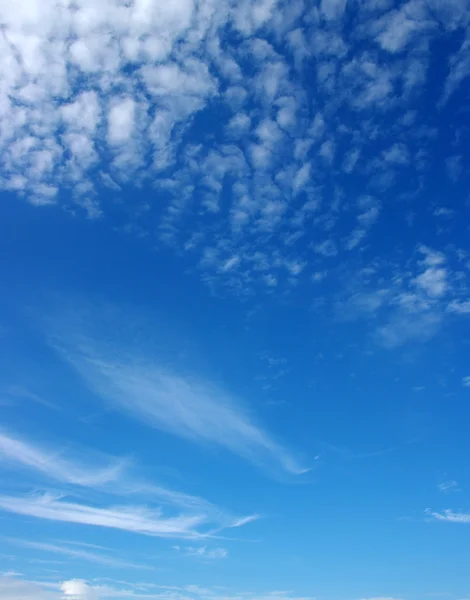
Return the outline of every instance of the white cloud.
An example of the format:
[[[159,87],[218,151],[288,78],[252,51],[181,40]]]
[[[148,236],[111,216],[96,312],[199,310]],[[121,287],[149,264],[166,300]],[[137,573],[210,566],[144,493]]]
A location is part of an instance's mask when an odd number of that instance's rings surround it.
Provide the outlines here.
[[[414,284],[428,295],[432,298],[438,298],[443,296],[448,290],[448,276],[447,269],[444,267],[445,257],[440,253],[423,246],[418,250],[425,256],[421,263],[425,268],[414,280]]]
[[[345,154],[342,167],[345,172],[349,174],[353,171],[356,166],[361,154],[360,149],[354,148]]]
[[[462,385],[465,387],[470,387],[470,376],[466,376],[462,378]]]
[[[470,300],[464,301],[453,300],[448,304],[447,309],[448,311],[453,313],[460,314],[470,314]]]
[[[136,498],[150,505],[166,506],[172,513],[185,515],[189,520],[195,517],[216,530],[239,525],[240,518],[202,498],[150,483],[143,479],[134,478],[128,473],[129,461],[112,459],[80,447],[81,463],[65,458],[63,451],[42,448],[20,439],[1,433],[0,438],[0,466],[7,467],[11,466],[26,468],[32,476],[24,479],[24,484],[29,484],[30,488],[36,490],[43,486],[49,486],[52,479],[62,484],[67,484],[67,494],[70,494],[70,486],[80,486],[80,498],[89,493],[85,488],[93,488],[93,499],[102,497],[104,503],[108,503],[110,497],[130,507],[131,512]],[[69,514],[71,522],[86,522],[87,507],[82,509],[77,505],[74,509],[64,510],[59,497],[53,497],[46,494],[43,498],[45,504],[53,506],[48,512],[44,510],[40,515],[40,496],[23,497],[24,510],[53,520],[55,509],[58,520],[66,520]],[[106,517],[91,517],[90,525],[95,518],[96,523],[105,526]],[[73,556],[70,549],[63,547],[61,553]],[[106,461],[111,465],[99,468],[95,465]],[[96,557],[96,562],[104,563],[107,559]],[[58,551],[57,547],[48,546],[49,551]],[[80,557],[86,560],[87,556],[82,553]],[[90,508],[90,515],[94,511]],[[75,557],[79,557],[75,550]]]
[[[39,472],[48,477],[62,482],[91,487],[99,487],[117,481],[123,473],[126,461],[120,461],[113,465],[98,470],[95,465],[99,457],[94,457],[93,462],[87,465],[80,465],[64,458],[56,452],[48,451],[5,433],[0,432],[0,462],[21,466]]]
[[[175,600],[187,600],[191,598],[195,600],[238,600],[242,598],[249,598],[253,600],[313,600],[312,598],[295,596],[291,592],[279,591],[262,591],[256,594],[249,592],[225,589],[218,587],[209,588],[196,585],[174,586],[167,586],[160,583],[128,582],[121,579],[100,578],[89,581],[77,578],[61,582],[43,582],[35,583],[11,577],[0,577],[0,592],[2,600],[99,600],[107,598],[111,600],[123,599],[128,600],[159,600],[171,598]]]
[[[446,493],[459,491],[457,482],[454,480],[450,480],[448,481],[444,481],[439,483],[437,487],[438,487],[439,491]],[[469,383],[470,385],[470,381],[469,379]]]
[[[100,121],[101,115],[101,108],[99,98],[95,91],[85,91],[78,95],[77,99],[73,102],[64,104],[60,109],[61,115],[68,128],[72,131],[80,131],[84,130],[90,134],[94,133]]]
[[[271,165],[272,157],[272,152],[270,148],[262,144],[252,144],[250,148],[251,161],[255,169],[261,169],[259,170],[267,169]]]
[[[203,105],[203,97],[215,89],[206,65],[190,55],[202,39],[216,11],[209,5],[196,10],[193,0],[181,0],[159,7],[153,2],[135,2],[125,5],[115,0],[109,0],[91,10],[85,2],[72,6],[48,0],[40,4],[35,0],[19,0],[8,12],[0,8],[0,18],[4,26],[1,44],[2,68],[0,101],[2,117],[0,143],[7,175],[2,187],[26,191],[28,199],[37,204],[44,204],[48,196],[44,191],[72,186],[78,189],[72,182],[79,182],[83,190],[90,181],[88,171],[92,163],[104,159],[106,138],[112,146],[125,144],[141,130],[142,120],[148,108],[141,85],[142,80],[150,94],[159,94],[160,105],[168,104],[168,95],[172,95],[171,108],[175,119],[187,117]],[[121,174],[124,181],[142,161],[152,130],[148,127],[139,138],[139,146],[118,153],[112,166],[120,168],[124,165],[128,172]],[[163,64],[181,36],[185,36],[185,44],[180,46],[180,55],[186,53],[181,63],[185,65],[184,70],[174,63]],[[29,149],[18,156],[14,150],[3,152],[10,141],[20,140],[24,135],[33,141]],[[78,152],[83,159],[75,161],[65,160],[62,144],[76,156]],[[101,126],[105,112],[107,125]],[[24,181],[20,182],[20,175],[27,175]],[[96,151],[91,162],[92,148]],[[102,168],[110,168],[109,161]],[[191,25],[191,34],[185,35]]]
[[[429,510],[426,510],[426,514],[436,520],[441,521],[456,523],[466,524],[470,524],[470,513],[457,513],[449,509],[447,509],[442,512],[433,512]]]
[[[403,4],[400,9],[394,10],[387,13],[373,25],[373,29],[380,31],[377,36],[377,40],[382,47],[384,49],[391,53],[400,52],[404,50],[409,43],[411,43],[415,35],[425,31],[429,31],[436,27],[436,23],[428,19],[428,15],[422,3],[418,0],[410,0]]]
[[[407,165],[410,159],[408,150],[406,146],[402,143],[396,143],[382,153],[385,161],[397,165]]]
[[[78,579],[67,581],[61,584],[61,590],[65,596],[65,600],[98,600],[98,595],[94,589],[86,582]]]
[[[39,542],[35,542],[17,539],[10,539],[9,542],[20,547],[32,549],[45,554],[56,554],[78,561],[85,561],[96,565],[100,565],[114,569],[131,569],[149,571],[155,570],[153,568],[142,563],[136,563],[121,559],[118,557],[103,553],[94,552],[90,550],[75,547],[62,543],[60,545],[49,543]]]
[[[209,382],[173,372],[159,364],[147,360],[140,356],[128,357],[123,362],[118,354],[101,353],[96,346],[90,353],[81,352],[76,348],[68,348],[65,355],[82,375],[90,386],[108,402],[145,423],[196,442],[208,441],[226,448],[258,464],[273,468],[276,464],[291,473],[302,473],[304,470],[287,451],[251,420],[236,400],[223,390]],[[89,339],[88,348],[96,345]]]
[[[450,58],[449,63],[450,70],[446,82],[441,100],[441,104],[445,104],[453,94],[457,91],[464,80],[470,76],[470,39],[468,34],[464,39],[458,52]]]
[[[219,547],[211,548],[204,546],[200,546],[198,547],[189,547],[182,549],[184,553],[188,556],[194,557],[203,560],[216,560],[226,558],[228,555],[228,551],[224,548]]]
[[[440,252],[434,250],[426,246],[422,245],[418,249],[421,254],[424,255],[423,263],[427,266],[434,267],[444,264],[446,259],[444,255]]]
[[[19,497],[0,495],[0,509],[15,514],[53,521],[73,523],[122,530],[156,537],[190,539],[204,538],[208,535],[210,522],[209,517],[204,514],[183,514],[172,517],[163,517],[161,509],[154,509],[143,506],[122,505],[105,508],[65,501],[62,497],[48,494]],[[238,527],[240,520],[236,519],[226,525],[230,527]]]
[[[358,215],[358,221],[361,225],[365,227],[369,227],[374,224],[377,220],[380,212],[379,206],[372,206],[366,210],[362,213]]]
[[[310,176],[311,164],[307,162],[299,168],[294,178],[293,183],[293,187],[294,193],[298,193],[301,189],[302,190],[309,180]]]
[[[328,257],[333,257],[338,254],[338,250],[334,241],[329,239],[314,246],[315,252],[323,256]]]
[[[380,326],[377,330],[377,338],[380,344],[387,348],[391,349],[400,346],[409,341],[419,342],[423,342],[427,341],[433,337],[439,329],[441,322],[441,316],[435,313],[427,312],[411,314],[406,311],[394,314],[386,325]]]
[[[452,262],[442,253],[424,246],[417,247],[419,254],[413,265],[409,262],[385,275],[378,263],[355,274],[345,298],[338,300],[336,304],[341,315],[345,314],[349,318],[368,317],[367,302],[363,304],[357,300],[364,297],[380,299],[380,316],[374,308],[371,312],[374,319],[374,335],[377,342],[387,348],[395,348],[410,342],[425,342],[435,336],[447,319],[449,313],[464,313],[466,309],[465,303],[451,297],[462,293],[463,274],[455,271],[451,268]],[[345,241],[346,248],[350,249],[361,242],[365,235],[365,231],[358,227]],[[364,200],[365,212],[360,212],[369,220],[368,206],[373,206],[372,200]],[[371,223],[376,217],[375,210],[371,217]],[[357,234],[360,241],[354,240]]]
[[[327,19],[331,19],[340,18],[343,14],[348,0],[321,0],[321,10],[324,15]]]
[[[447,270],[444,268],[429,267],[415,278],[415,283],[417,287],[421,289],[427,294],[432,297],[442,297],[446,292],[448,287],[447,280]]]
[[[377,199],[372,196],[361,196],[357,203],[359,211],[357,218],[357,226],[351,233],[344,243],[347,250],[352,250],[361,244],[362,241],[366,238],[368,231],[375,223],[378,219],[380,212],[380,205]]]
[[[298,265],[308,260],[309,249],[291,241],[318,237],[309,230],[313,202],[332,239],[317,246],[319,256],[334,256],[340,247],[361,249],[379,210],[391,210],[390,206],[365,209],[348,231],[336,226],[356,199],[358,189],[389,189],[401,175],[399,167],[409,167],[410,174],[403,186],[414,186],[417,165],[425,163],[415,148],[426,148],[430,155],[436,143],[430,132],[417,144],[427,120],[409,105],[411,89],[417,100],[424,92],[433,39],[462,30],[467,20],[465,3],[433,2],[430,8],[420,0],[408,0],[396,8],[384,2],[357,3],[344,0],[322,0],[304,11],[303,2],[184,0],[169,2],[106,0],[91,8],[87,2],[57,4],[54,0],[19,0],[7,8],[0,6],[0,21],[5,24],[0,42],[0,165],[3,175],[0,186],[37,205],[76,203],[91,216],[107,215],[101,204],[103,186],[120,194],[119,183],[153,185],[162,175],[174,184],[170,194],[149,195],[148,208],[157,202],[161,221],[154,227],[134,223],[139,207],[118,203],[130,221],[124,227],[162,240],[190,253],[206,280],[215,285],[233,284],[237,273],[238,290],[245,292],[257,283],[285,285],[284,260],[271,260],[269,276],[244,261],[243,254],[254,254],[261,249],[269,254],[286,243],[297,255],[288,258]],[[444,93],[446,100],[469,74],[468,38],[449,61],[450,70]],[[213,174],[205,159],[212,150],[227,159],[221,147],[228,139],[236,149],[222,174]],[[416,282],[434,298],[441,298],[446,284],[440,271],[423,274]],[[462,150],[454,146],[444,157],[454,180],[459,175]],[[223,243],[231,249],[225,253],[218,247],[220,261],[204,261],[203,253]],[[223,269],[219,266],[237,254],[245,269]],[[234,179],[246,187],[242,196],[225,189]],[[354,36],[345,35],[344,25],[350,16],[357,25]],[[308,83],[303,74],[306,59],[314,59]],[[235,43],[225,34],[232,26],[239,32]],[[189,242],[203,235],[204,244]],[[231,218],[223,219],[222,203]],[[207,227],[207,218],[213,218],[215,227]],[[189,158],[190,145],[199,149]],[[334,167],[340,164],[342,182]],[[334,198],[341,187],[341,203]],[[390,120],[392,129],[379,125]],[[334,217],[327,210],[335,203]]]
[[[125,98],[114,103],[113,102],[110,108],[108,118],[108,140],[111,145],[125,143],[131,138],[134,131],[135,124],[136,102],[131,98]]]
[[[240,136],[244,134],[249,130],[251,123],[251,119],[247,114],[243,113],[238,113],[231,118],[227,125],[227,130],[230,135],[235,135]]]
[[[194,376],[169,367],[149,354],[143,353],[141,345],[135,346],[135,339],[130,344],[123,331],[116,338],[114,326],[105,334],[97,314],[90,313],[85,322],[74,321],[70,316],[43,320],[43,326],[48,332],[49,343],[83,378],[84,382],[108,404],[148,425],[198,444],[210,443],[230,451],[268,470],[299,474],[306,471],[288,450],[258,424],[243,405],[242,401],[218,385],[199,376]],[[218,262],[228,271],[236,269],[237,257],[228,255],[229,262]],[[108,336],[106,345],[100,342],[104,335]],[[112,319],[119,318],[117,310]]]
[[[4,600],[60,600],[59,594],[47,590],[35,583],[15,578],[4,576],[0,576],[0,597]]]
[[[357,228],[351,232],[350,236],[346,239],[345,245],[346,249],[350,251],[359,246],[362,241],[366,237],[367,233],[365,229]]]
[[[335,152],[335,145],[333,141],[329,140],[323,142],[319,150],[319,155],[331,166],[334,160]]]
[[[296,122],[297,103],[295,98],[291,96],[285,96],[277,99],[277,105],[279,108],[276,118],[278,125],[282,128],[288,131],[292,129]]]
[[[230,86],[225,92],[224,97],[229,107],[234,111],[239,110],[243,105],[248,95],[248,92],[242,86],[238,85],[236,86]]]

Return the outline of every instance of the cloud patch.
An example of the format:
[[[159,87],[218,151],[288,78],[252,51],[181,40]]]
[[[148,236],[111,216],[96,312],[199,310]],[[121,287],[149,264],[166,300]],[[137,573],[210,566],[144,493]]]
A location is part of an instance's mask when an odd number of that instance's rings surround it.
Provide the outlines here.
[[[51,494],[38,494],[27,496],[0,496],[0,510],[23,516],[29,516],[50,521],[65,522],[120,530],[134,533],[165,538],[201,539],[210,535],[211,530],[210,523],[207,516],[203,514],[183,514],[172,517],[165,517],[160,509],[143,506],[122,505],[105,507],[99,506],[93,506],[67,500],[62,496],[55,496]],[[226,525],[237,528],[240,524],[239,518]]]
[[[99,342],[100,338],[82,333],[64,324],[65,335],[51,336],[51,344],[63,359],[67,361],[83,378],[85,383],[108,404],[147,425],[197,444],[209,443],[227,450],[267,470],[295,475],[305,473],[307,469],[299,463],[292,453],[277,441],[255,421],[241,401],[219,386],[201,377],[188,375],[171,368],[128,346],[124,349],[125,339],[115,339],[114,344]],[[57,323],[53,323],[53,331],[61,331]]]

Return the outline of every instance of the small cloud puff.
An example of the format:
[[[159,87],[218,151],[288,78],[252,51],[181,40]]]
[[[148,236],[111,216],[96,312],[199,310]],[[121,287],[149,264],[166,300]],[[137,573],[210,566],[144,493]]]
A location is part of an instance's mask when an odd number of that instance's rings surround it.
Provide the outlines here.
[[[98,595],[92,587],[88,583],[83,580],[77,579],[67,581],[63,582],[60,589],[64,594],[64,600],[98,600]]]

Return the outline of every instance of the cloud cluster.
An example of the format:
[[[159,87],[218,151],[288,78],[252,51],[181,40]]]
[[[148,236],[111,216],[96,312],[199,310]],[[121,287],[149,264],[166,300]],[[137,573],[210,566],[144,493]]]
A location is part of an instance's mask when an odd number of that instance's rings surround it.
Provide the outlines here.
[[[259,287],[268,292],[296,282],[301,275],[332,269],[342,257],[363,251],[377,226],[398,209],[394,198],[409,199],[426,189],[434,153],[445,154],[450,182],[458,183],[464,175],[465,136],[448,107],[470,75],[469,18],[466,1],[409,0],[394,8],[388,3],[355,3],[339,0],[313,2],[274,0],[231,2],[227,0],[179,0],[169,3],[146,0],[58,3],[54,0],[19,0],[11,6],[0,7],[1,34],[0,39],[0,111],[1,187],[36,204],[58,203],[69,208],[80,206],[93,218],[107,213],[107,198],[120,193],[129,231],[148,231],[147,222],[158,223],[158,240],[186,253],[210,285],[223,283],[239,293]],[[433,109],[421,110],[435,45],[444,33],[459,41],[456,52],[448,57],[448,75],[434,83],[443,123],[459,130],[452,145],[444,148]],[[416,285],[437,291],[444,285],[437,270]],[[125,189],[136,185],[147,191],[127,206]],[[454,304],[455,313],[466,305]]]
[[[394,265],[386,262],[382,264],[378,261],[348,277],[335,308],[337,316],[342,320],[357,319],[368,319],[374,328],[373,335],[375,341],[385,348],[393,349],[409,342],[426,342],[437,333],[446,319],[456,315],[455,306],[465,303],[470,291],[470,279],[465,265],[462,267],[458,258],[450,253],[447,255],[421,244],[414,252],[412,259],[408,259],[405,265],[399,263]],[[465,377],[461,383],[465,385]]]

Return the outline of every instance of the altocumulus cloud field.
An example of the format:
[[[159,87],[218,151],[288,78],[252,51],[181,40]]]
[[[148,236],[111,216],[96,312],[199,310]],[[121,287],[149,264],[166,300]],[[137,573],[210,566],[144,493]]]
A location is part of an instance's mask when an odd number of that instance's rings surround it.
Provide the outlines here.
[[[470,266],[469,228],[470,94],[470,4],[468,0],[41,0],[0,1],[0,505],[0,597],[4,600],[241,600],[420,600],[436,594],[459,600],[470,596],[467,568],[470,503],[468,474]]]

